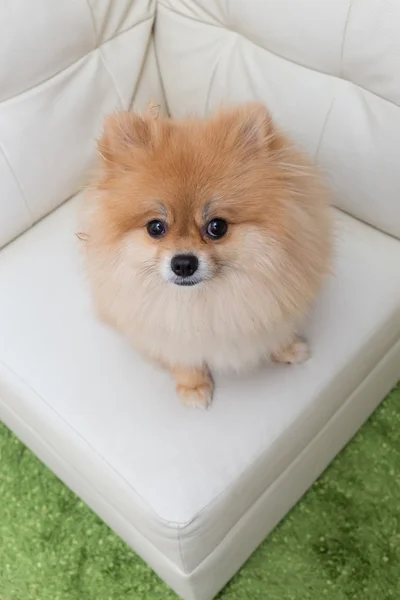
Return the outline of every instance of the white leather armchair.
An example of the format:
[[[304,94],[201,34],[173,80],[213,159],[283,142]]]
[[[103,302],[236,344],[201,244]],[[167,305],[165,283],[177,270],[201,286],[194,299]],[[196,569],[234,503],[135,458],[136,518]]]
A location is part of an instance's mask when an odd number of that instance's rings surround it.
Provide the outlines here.
[[[0,265],[0,415],[6,424],[186,600],[210,600],[332,460],[400,377],[400,177],[398,147],[400,136],[400,4],[387,0],[179,0],[75,0],[38,0],[31,4],[18,0],[0,5],[0,187]],[[328,280],[305,328],[314,351],[310,362],[296,367],[272,366],[252,375],[220,378],[212,410],[204,413],[185,409],[176,402],[173,385],[168,376],[142,361],[121,337],[98,322],[92,312],[75,235],[78,192],[94,159],[96,138],[105,114],[116,108],[143,108],[150,99],[159,103],[174,116],[190,112],[203,114],[220,104],[256,99],[266,102],[278,123],[320,164],[334,192],[337,229],[335,275]]]

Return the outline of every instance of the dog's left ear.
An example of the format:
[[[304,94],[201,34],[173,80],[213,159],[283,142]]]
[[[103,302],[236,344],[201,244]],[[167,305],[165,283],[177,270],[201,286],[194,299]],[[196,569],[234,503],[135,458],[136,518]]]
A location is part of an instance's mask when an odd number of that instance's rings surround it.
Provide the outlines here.
[[[260,103],[250,103],[243,106],[238,115],[238,134],[245,145],[250,148],[257,149],[268,146],[274,140],[274,128],[271,116],[265,106]]]
[[[256,102],[246,104],[221,113],[222,120],[224,120],[228,130],[228,137],[235,146],[240,145],[248,151],[255,151],[269,146],[273,141],[275,137],[275,130],[271,116],[269,112],[263,104]]]

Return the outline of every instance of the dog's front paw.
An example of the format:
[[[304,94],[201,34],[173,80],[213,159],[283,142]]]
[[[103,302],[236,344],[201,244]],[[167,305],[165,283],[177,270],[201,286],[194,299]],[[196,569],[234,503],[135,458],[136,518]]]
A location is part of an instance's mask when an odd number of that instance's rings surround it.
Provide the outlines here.
[[[172,374],[176,381],[177,385],[177,392],[184,405],[191,407],[205,409],[209,406],[212,400],[214,388],[212,377],[207,367],[202,368],[173,368]]]
[[[207,409],[211,403],[213,394],[213,385],[211,382],[202,384],[196,387],[190,387],[183,385],[177,385],[177,391],[180,398],[184,405],[193,408],[203,409]]]
[[[274,362],[290,364],[298,364],[302,363],[306,361],[310,358],[310,350],[307,342],[296,336],[290,344],[282,349],[278,351],[273,353],[271,357]]]

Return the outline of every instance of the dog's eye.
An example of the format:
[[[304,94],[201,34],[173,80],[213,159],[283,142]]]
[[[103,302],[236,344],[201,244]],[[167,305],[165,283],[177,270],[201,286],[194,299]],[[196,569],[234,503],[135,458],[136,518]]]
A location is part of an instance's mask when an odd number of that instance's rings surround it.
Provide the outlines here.
[[[149,235],[154,238],[161,237],[166,234],[166,226],[164,222],[160,220],[152,220],[147,224],[146,228]]]
[[[215,218],[209,222],[206,228],[206,232],[209,237],[213,239],[218,239],[223,237],[227,233],[228,227],[227,222],[223,219],[219,218]]]

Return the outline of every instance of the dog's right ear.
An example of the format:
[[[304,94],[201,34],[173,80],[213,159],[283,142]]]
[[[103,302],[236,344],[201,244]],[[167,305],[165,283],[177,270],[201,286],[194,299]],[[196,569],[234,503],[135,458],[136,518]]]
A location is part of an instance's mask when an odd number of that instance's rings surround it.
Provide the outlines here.
[[[106,117],[104,124],[103,135],[98,141],[98,151],[105,167],[112,167],[118,165],[124,167],[132,166],[132,161],[138,151],[148,150],[154,147],[156,136],[156,119],[148,113],[143,117],[137,114],[128,112],[119,112]]]

